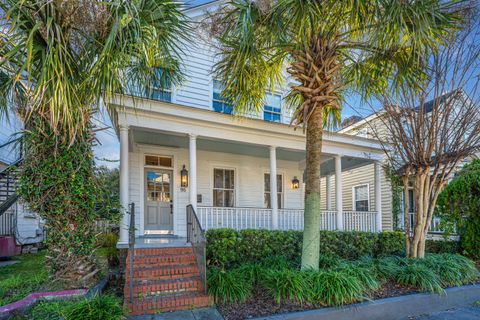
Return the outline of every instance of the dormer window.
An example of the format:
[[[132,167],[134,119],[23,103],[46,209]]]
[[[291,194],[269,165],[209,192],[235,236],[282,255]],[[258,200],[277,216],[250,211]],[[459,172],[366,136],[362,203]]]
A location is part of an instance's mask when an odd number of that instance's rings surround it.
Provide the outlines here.
[[[282,100],[280,95],[267,93],[265,97],[264,114],[264,120],[268,121],[277,122],[281,122],[282,114],[282,110],[281,106]]]
[[[224,88],[220,81],[214,79],[213,84],[213,96],[212,107],[215,112],[223,113],[228,114],[232,114],[233,110],[233,106],[230,104],[226,102],[226,100],[221,94]]]

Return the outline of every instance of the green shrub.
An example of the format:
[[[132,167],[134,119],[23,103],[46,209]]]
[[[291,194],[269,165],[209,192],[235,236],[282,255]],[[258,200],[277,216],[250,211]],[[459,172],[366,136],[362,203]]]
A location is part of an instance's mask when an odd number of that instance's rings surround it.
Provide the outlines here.
[[[405,255],[405,238],[403,232],[393,232],[385,231],[387,232],[382,232],[377,235],[377,238],[375,250],[375,256],[384,256],[401,255]]]
[[[207,242],[207,262],[208,266],[231,268],[242,263],[257,262],[269,256],[282,256],[292,265],[299,265],[300,261],[303,235],[301,231],[279,231],[257,230],[246,230],[236,231],[232,229],[211,229],[206,232]],[[368,232],[355,232],[321,231],[320,238],[320,254],[330,256],[337,256],[344,259],[357,259],[363,256],[382,256],[402,253],[404,245],[403,234],[399,232],[372,233]]]
[[[459,243],[457,241],[441,240],[426,240],[426,252],[431,253],[441,254],[444,253],[454,254],[458,252],[459,252],[460,246],[459,248]]]
[[[441,281],[435,272],[435,271],[426,266],[426,265],[415,259],[411,259],[406,265],[401,267],[396,275],[396,281],[400,284],[412,286],[422,291],[433,292],[442,293]]]
[[[480,160],[477,159],[466,165],[458,172],[454,178],[444,189],[439,196],[435,214],[441,218],[441,227],[445,230],[452,232],[455,230],[460,237],[460,245],[462,254],[476,259],[480,259]]]
[[[262,277],[260,284],[274,299],[278,304],[285,299],[302,303],[308,298],[308,285],[303,273],[298,270],[292,269],[282,269],[280,270],[267,270]]]
[[[252,278],[246,277],[244,275],[241,271],[236,269],[228,271],[217,268],[211,268],[208,273],[208,277],[207,281],[208,285],[208,292],[216,301],[237,302],[243,302],[251,295],[252,287]]]
[[[100,256],[105,256],[107,259],[110,266],[115,266],[119,264],[119,252],[116,246],[118,240],[118,236],[114,233],[102,233],[97,236],[97,246],[100,247],[96,249],[96,254]]]
[[[310,288],[308,298],[310,302],[318,304],[319,303],[331,306],[336,306],[361,300],[364,291],[364,287],[359,279],[355,276],[350,274],[344,270],[326,270],[328,271],[312,272],[305,272]]]
[[[230,229],[211,229],[206,232],[207,247],[206,248],[207,261],[207,265],[212,266],[228,266],[236,264],[239,260],[238,259],[238,247],[237,231]],[[241,262],[249,262],[244,260]]]

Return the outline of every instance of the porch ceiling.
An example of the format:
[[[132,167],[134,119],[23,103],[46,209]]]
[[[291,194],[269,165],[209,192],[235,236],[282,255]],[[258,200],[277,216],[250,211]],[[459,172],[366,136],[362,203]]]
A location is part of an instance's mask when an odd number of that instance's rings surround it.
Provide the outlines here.
[[[268,147],[223,140],[209,139],[199,137],[197,140],[197,149],[206,151],[219,152],[265,158],[269,158],[269,151]],[[152,145],[176,148],[183,148],[187,149],[189,141],[187,136],[156,131],[152,131],[136,128],[133,131],[133,138],[135,143],[148,145]],[[278,148],[277,151],[277,160],[293,161],[305,164],[305,152]],[[372,160],[344,156],[342,159],[342,171],[347,171],[373,163]],[[335,173],[335,166],[334,159],[330,156],[326,155],[321,165],[321,176],[331,175]]]

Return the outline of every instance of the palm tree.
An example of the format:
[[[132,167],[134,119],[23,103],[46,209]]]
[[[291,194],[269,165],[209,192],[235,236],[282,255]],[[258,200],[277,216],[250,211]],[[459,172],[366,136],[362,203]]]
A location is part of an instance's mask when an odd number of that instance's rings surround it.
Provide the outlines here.
[[[235,103],[234,111],[241,114],[257,112],[262,108],[265,91],[281,82],[284,68],[292,79],[287,100],[294,111],[293,126],[302,126],[306,132],[306,178],[302,268],[318,268],[320,232],[320,164],[323,128],[334,120],[338,121],[342,99],[348,90],[359,92],[363,98],[405,86],[414,87],[422,78],[425,59],[452,30],[462,23],[462,9],[459,1],[429,0],[425,1],[325,0],[232,0],[211,16],[214,23],[213,29],[220,48],[220,56],[215,68],[215,74],[224,84],[223,96]]]
[[[5,114],[13,108],[23,118],[26,127],[24,138],[26,145],[18,192],[28,204],[46,220],[48,248],[47,262],[54,277],[75,286],[91,279],[96,272],[93,256],[95,211],[97,193],[94,178],[92,148],[93,139],[92,114],[115,94],[127,92],[134,89],[141,94],[146,93],[151,82],[166,86],[181,79],[179,55],[182,41],[188,36],[189,27],[178,3],[170,0],[58,0],[1,0],[0,5],[3,20],[0,31],[0,114]]]

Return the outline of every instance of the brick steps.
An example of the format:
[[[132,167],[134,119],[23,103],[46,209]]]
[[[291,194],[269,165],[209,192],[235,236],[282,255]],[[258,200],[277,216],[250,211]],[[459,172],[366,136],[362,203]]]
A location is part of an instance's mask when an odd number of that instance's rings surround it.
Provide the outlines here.
[[[132,301],[130,301],[130,261],[128,255],[126,262],[124,297],[124,303],[127,307],[130,315],[139,315],[190,309],[195,308],[208,306],[210,303],[209,298],[204,291],[204,284],[200,276],[193,251],[191,247],[182,247],[178,248],[168,247],[166,248],[144,249],[135,249],[133,265],[133,282]]]
[[[182,292],[197,291],[203,291],[203,283],[200,277],[188,277],[177,279],[155,280],[146,280],[134,281],[133,290],[133,294],[135,297],[139,297],[151,295],[162,295]],[[123,294],[127,297],[129,297],[130,287],[126,286]]]
[[[134,267],[133,276],[134,280],[143,280],[166,279],[181,279],[181,278],[198,276],[199,272],[196,265],[169,265],[165,266],[138,267]],[[126,271],[126,279],[129,279],[130,273],[128,269]]]
[[[210,304],[209,298],[207,295],[198,293],[190,293],[186,294],[178,294],[166,296],[156,296],[140,298],[136,298],[133,304],[126,303],[130,315],[135,315],[152,314],[160,312],[169,312],[182,310],[186,310],[194,308],[205,307]]]
[[[134,260],[134,265],[135,267],[155,265],[164,265],[187,264],[195,264],[196,262],[195,256],[192,254],[166,254],[161,256],[141,255],[135,255]]]

